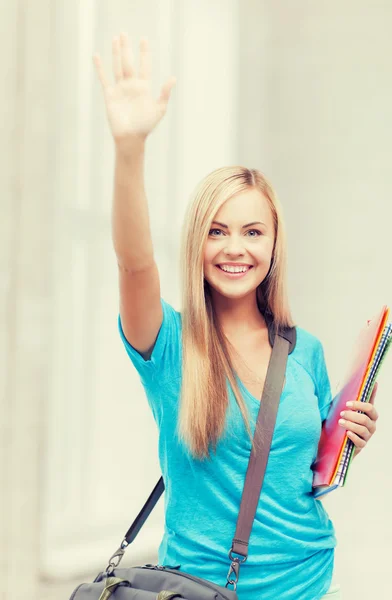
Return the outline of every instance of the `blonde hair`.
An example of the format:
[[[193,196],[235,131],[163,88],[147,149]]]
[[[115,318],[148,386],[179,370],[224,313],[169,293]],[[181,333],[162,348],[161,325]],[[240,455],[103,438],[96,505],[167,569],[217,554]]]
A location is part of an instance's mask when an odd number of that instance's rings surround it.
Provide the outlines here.
[[[228,379],[245,423],[246,429],[253,445],[247,408],[237,384],[227,342],[216,320],[208,284],[205,280],[203,266],[204,248],[214,216],[225,201],[246,190],[256,188],[266,197],[273,216],[275,239],[270,270],[256,292],[257,301],[261,312],[273,315],[275,328],[290,327],[294,324],[290,313],[287,294],[286,269],[286,238],[280,203],[271,185],[260,171],[239,166],[218,168],[206,176],[197,186],[186,213],[181,246],[182,312],[182,382],[178,428],[179,437],[186,445],[194,457],[202,459],[210,456],[209,445],[215,450],[224,430],[228,405],[228,397],[226,383]]]

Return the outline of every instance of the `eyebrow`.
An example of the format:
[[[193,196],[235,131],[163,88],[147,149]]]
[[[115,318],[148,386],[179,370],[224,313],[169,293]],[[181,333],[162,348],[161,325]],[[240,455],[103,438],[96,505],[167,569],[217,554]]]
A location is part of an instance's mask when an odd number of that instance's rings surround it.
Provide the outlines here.
[[[252,222],[242,226],[242,229],[258,224],[265,225],[264,223],[255,221],[257,222]],[[224,228],[228,229],[228,226],[222,223],[217,221],[213,221],[212,224],[216,224]]]

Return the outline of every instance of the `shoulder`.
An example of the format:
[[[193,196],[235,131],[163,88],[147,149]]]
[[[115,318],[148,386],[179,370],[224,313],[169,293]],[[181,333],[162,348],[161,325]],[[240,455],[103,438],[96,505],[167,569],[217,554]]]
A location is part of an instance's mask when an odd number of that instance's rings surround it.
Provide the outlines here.
[[[168,320],[171,324],[176,326],[177,328],[181,329],[182,323],[182,317],[181,312],[174,308],[174,307],[161,297],[161,304],[163,312],[163,321]]]
[[[170,303],[161,298],[161,303],[163,315],[162,322],[154,344],[148,356],[144,356],[140,353],[129,343],[124,334],[121,323],[121,315],[118,316],[118,328],[124,345],[128,355],[138,372],[145,387],[151,387],[159,384],[165,379],[179,376],[181,357],[181,313],[174,308]]]
[[[163,314],[163,318],[161,328],[157,340],[158,351],[157,354],[164,363],[173,361],[177,362],[181,353],[182,320],[181,312],[176,309],[172,305],[162,298],[161,299],[161,303]]]
[[[311,377],[315,382],[319,377],[320,368],[324,368],[325,361],[323,345],[320,339],[315,335],[302,327],[296,326],[296,345],[292,355],[293,358]]]
[[[322,348],[322,343],[318,337],[302,327],[296,326],[297,341],[295,350],[300,354],[318,353]]]

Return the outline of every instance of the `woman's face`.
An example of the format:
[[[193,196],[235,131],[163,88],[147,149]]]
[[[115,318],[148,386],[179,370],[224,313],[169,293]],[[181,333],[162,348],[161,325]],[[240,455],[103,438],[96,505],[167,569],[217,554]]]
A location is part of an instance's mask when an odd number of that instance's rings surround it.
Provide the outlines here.
[[[250,189],[226,201],[217,212],[214,217],[204,249],[204,277],[213,289],[224,296],[230,298],[241,298],[254,291],[265,278],[270,268],[274,243],[274,232],[273,217],[266,198],[259,190]]]

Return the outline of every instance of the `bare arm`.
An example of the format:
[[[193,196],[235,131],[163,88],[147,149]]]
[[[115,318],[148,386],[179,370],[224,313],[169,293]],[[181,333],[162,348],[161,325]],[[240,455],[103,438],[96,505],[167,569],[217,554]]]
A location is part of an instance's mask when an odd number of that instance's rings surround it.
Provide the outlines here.
[[[162,321],[162,310],[160,300],[160,283],[158,270],[154,258],[147,201],[144,183],[144,164],[145,142],[136,140],[130,154],[124,154],[118,148],[116,152],[112,220],[112,237],[118,265],[120,301],[120,312],[122,327],[126,338],[147,360],[150,356]]]
[[[145,140],[135,140],[127,154],[116,146],[112,216],[112,236],[114,248],[120,269],[129,272],[139,271],[151,265],[154,260],[150,226],[148,204],[145,189],[144,177],[145,145]]]
[[[140,59],[139,74],[135,71],[133,55],[126,34],[113,39],[112,54],[115,83],[110,85],[105,76],[99,55],[94,55],[94,61],[103,90],[108,118],[115,144],[115,165],[112,220],[112,237],[119,270],[120,314],[124,333],[130,344],[147,359],[150,355],[162,322],[159,275],[154,257],[144,179],[145,146],[147,137],[166,113],[167,106],[175,78],[170,78],[162,88],[161,96],[156,101],[151,95],[151,59],[148,42],[144,38],[140,43]]]

